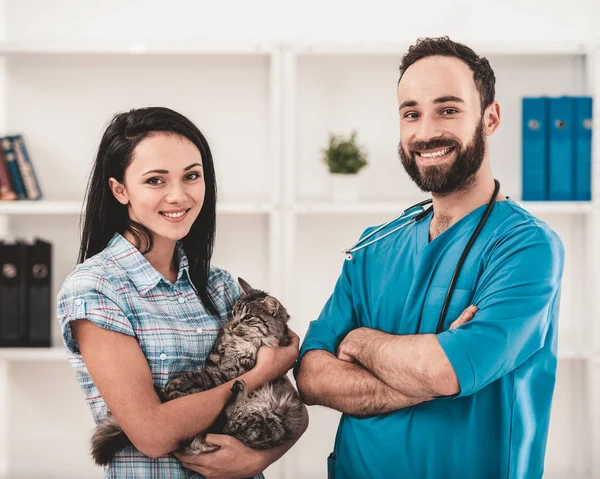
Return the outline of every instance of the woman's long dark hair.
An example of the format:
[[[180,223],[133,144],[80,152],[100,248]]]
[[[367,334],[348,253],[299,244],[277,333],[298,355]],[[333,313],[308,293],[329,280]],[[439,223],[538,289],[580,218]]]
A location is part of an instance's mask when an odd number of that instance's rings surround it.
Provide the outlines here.
[[[116,200],[109,186],[109,178],[113,177],[122,184],[125,171],[131,162],[134,150],[144,138],[160,132],[175,134],[188,139],[196,146],[201,153],[205,186],[204,204],[189,232],[181,241],[184,250],[189,262],[190,277],[198,292],[203,305],[213,314],[218,314],[215,305],[207,290],[210,262],[212,256],[216,226],[216,182],[212,155],[205,137],[195,125],[183,115],[164,107],[149,107],[129,111],[115,115],[103,135],[86,191],[85,208],[78,264],[103,250],[108,244],[114,234],[129,231],[134,235],[139,245],[144,245],[142,254],[152,251],[153,243],[151,232],[145,227],[129,218],[127,207]]]

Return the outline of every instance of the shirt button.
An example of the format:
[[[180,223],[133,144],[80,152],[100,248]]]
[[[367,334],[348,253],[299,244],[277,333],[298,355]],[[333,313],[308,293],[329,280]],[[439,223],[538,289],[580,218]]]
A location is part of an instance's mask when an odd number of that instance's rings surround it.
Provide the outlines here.
[[[185,302],[185,298],[183,297],[181,297],[178,299],[179,303],[183,303]]]
[[[81,300],[83,299],[78,298],[75,300],[75,304],[78,306],[81,305],[83,301]]]
[[[159,357],[162,361],[166,360],[167,356],[165,353],[161,353]]]
[[[199,327],[199,328],[196,329],[196,331],[199,335],[200,334],[203,332],[203,329]]]

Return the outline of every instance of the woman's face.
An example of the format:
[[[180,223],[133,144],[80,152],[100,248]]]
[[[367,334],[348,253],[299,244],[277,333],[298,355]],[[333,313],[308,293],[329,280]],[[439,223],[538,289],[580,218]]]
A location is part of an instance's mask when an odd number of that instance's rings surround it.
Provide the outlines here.
[[[166,239],[176,241],[186,236],[201,210],[204,201],[205,189],[201,154],[194,144],[186,138],[173,134],[160,133],[148,137],[141,141],[133,152],[133,158],[124,175],[124,183],[120,184],[112,177],[109,182],[114,195],[122,203],[127,205],[130,218],[143,225],[151,231],[155,240]]]

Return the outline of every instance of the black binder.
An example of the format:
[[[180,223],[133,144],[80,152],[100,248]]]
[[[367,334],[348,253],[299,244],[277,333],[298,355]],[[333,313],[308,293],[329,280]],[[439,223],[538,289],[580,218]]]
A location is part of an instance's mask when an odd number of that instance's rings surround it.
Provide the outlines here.
[[[0,243],[0,347],[51,347],[51,244],[37,238],[33,244],[27,244],[21,241],[13,243]]]
[[[27,246],[27,315],[28,345],[35,347],[51,347],[51,297],[50,293],[51,281],[51,244],[37,238],[34,243]]]
[[[26,310],[27,302],[27,279],[26,264],[27,246],[21,242],[13,243],[0,243],[0,346],[26,346],[28,342]]]

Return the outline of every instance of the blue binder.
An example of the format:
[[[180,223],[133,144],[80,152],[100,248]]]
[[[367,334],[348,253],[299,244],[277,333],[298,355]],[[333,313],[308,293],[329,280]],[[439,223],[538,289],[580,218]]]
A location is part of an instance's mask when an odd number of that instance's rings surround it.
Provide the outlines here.
[[[549,102],[550,140],[549,165],[549,199],[556,201],[569,201],[575,199],[574,165],[575,161],[574,134],[575,125],[574,116],[574,97],[560,97],[558,98],[550,98]]]
[[[591,201],[591,151],[592,129],[592,97],[575,97],[575,151],[574,155],[575,161],[575,199],[582,201]]]
[[[548,188],[547,184],[548,170],[548,150],[549,146],[548,135],[548,98],[542,97],[538,98],[522,98],[522,199],[528,201],[543,201],[548,199]]]

